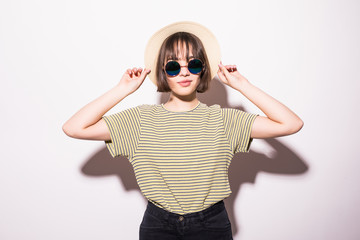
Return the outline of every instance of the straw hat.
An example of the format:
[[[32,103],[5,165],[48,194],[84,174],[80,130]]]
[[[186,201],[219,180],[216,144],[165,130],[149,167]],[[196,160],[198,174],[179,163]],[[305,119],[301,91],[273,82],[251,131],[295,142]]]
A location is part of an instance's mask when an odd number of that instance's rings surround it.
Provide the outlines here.
[[[221,58],[220,52],[220,48],[218,42],[215,37],[210,30],[203,26],[197,23],[188,21],[183,21],[181,22],[177,22],[164,27],[155,33],[149,40],[146,47],[145,52],[145,67],[152,70],[149,76],[150,80],[156,85],[157,82],[155,70],[156,66],[157,58],[162,44],[167,37],[177,32],[187,32],[193,34],[199,38],[203,44],[207,55],[210,66],[212,80],[216,76],[218,68],[218,64]]]

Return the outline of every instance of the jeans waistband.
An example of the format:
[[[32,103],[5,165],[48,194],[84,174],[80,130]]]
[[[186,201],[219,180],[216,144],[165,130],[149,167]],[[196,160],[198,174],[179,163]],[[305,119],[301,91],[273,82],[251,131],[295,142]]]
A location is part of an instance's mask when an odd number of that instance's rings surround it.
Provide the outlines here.
[[[190,221],[203,221],[204,218],[208,218],[213,216],[219,213],[225,209],[224,201],[220,201],[216,203],[208,208],[198,212],[184,214],[184,215],[179,214],[170,212],[155,205],[149,201],[148,204],[146,211],[155,216],[172,222],[175,221],[177,222],[185,220]]]

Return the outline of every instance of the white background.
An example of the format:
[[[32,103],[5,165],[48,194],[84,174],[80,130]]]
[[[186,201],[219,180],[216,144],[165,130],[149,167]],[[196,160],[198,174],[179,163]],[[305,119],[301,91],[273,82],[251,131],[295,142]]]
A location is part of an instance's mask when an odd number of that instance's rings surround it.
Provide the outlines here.
[[[222,50],[222,61],[226,64],[236,64],[242,73],[254,84],[289,106],[304,120],[305,126],[298,134],[269,141],[255,140],[249,154],[236,155],[231,166],[230,177],[233,194],[226,202],[233,227],[234,239],[249,240],[267,239],[286,240],[320,239],[335,240],[341,239],[354,240],[360,238],[359,220],[360,208],[359,144],[357,139],[360,131],[358,110],[360,83],[360,3],[355,0],[234,1],[153,1],[77,0],[49,1],[1,0],[0,5],[0,107],[1,112],[0,125],[1,138],[0,163],[0,240],[97,239],[137,239],[139,226],[146,203],[136,185],[132,169],[125,158],[111,159],[102,142],[82,141],[68,138],[61,130],[62,124],[81,107],[114,86],[128,67],[143,66],[143,54],[147,40],[156,30],[175,21],[190,20],[203,24],[217,36]],[[237,92],[215,81],[210,92],[201,97],[208,105],[217,102],[226,107],[239,107],[254,113],[262,113]],[[114,108],[111,113],[144,103],[158,103],[166,97],[159,94],[151,81],[146,80],[139,90]]]

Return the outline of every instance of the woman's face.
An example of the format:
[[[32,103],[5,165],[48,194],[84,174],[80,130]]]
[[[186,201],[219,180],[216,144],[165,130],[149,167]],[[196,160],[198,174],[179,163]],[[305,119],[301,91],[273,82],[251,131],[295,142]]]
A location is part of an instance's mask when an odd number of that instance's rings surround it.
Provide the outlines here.
[[[181,67],[180,72],[177,76],[171,77],[172,76],[167,76],[167,82],[172,93],[176,95],[184,97],[189,96],[196,94],[196,90],[200,82],[200,74],[194,74],[190,73],[187,67],[188,63],[186,56],[187,55],[185,51],[180,51],[178,52],[183,53],[178,56],[178,59],[173,59],[171,60],[176,60],[180,65]],[[191,49],[189,49],[189,62],[192,58],[193,60]]]

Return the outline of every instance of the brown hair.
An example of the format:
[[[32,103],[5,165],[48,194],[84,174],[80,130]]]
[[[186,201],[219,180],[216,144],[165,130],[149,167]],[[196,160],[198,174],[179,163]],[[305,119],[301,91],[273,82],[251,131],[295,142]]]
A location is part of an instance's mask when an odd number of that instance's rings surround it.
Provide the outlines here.
[[[181,54],[180,50],[184,50],[186,53],[186,58],[189,62],[189,50],[191,49],[192,53],[192,57],[199,59],[203,62],[204,68],[200,75],[200,82],[196,90],[196,91],[201,93],[206,91],[209,87],[209,83],[211,80],[211,74],[210,67],[206,53],[203,45],[200,39],[193,34],[185,32],[178,32],[171,35],[165,39],[160,49],[157,61],[156,68],[156,73],[158,92],[167,92],[171,91],[168,85],[167,80],[167,76],[163,68],[163,67],[167,61],[173,59],[177,59]],[[185,49],[181,48],[185,45]]]

